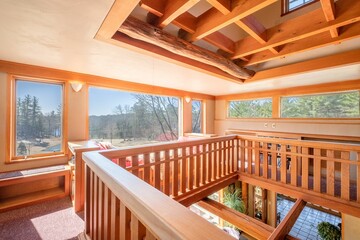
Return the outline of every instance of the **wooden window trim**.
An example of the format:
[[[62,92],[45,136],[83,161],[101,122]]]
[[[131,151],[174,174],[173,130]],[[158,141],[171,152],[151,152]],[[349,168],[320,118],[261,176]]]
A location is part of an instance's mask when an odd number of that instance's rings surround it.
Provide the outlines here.
[[[22,162],[28,162],[33,161],[54,159],[66,157],[67,151],[66,145],[67,141],[67,133],[68,129],[67,116],[68,116],[67,109],[67,96],[68,82],[59,80],[52,79],[48,79],[25,76],[18,75],[14,75],[8,74],[7,91],[7,101],[8,103],[6,113],[6,137],[8,144],[6,150],[6,154],[5,163],[10,164]],[[52,153],[36,154],[28,156],[26,159],[20,156],[16,156],[14,148],[16,139],[15,127],[16,115],[15,117],[16,111],[16,80],[22,80],[31,82],[40,83],[57,84],[62,85],[62,102],[63,106],[62,127],[62,148],[60,152]]]
[[[291,10],[289,10],[289,5],[288,7],[289,0],[282,0],[281,3],[281,17],[296,11],[308,6],[314,3],[320,1],[318,0],[314,0],[311,2],[305,4],[301,6]]]

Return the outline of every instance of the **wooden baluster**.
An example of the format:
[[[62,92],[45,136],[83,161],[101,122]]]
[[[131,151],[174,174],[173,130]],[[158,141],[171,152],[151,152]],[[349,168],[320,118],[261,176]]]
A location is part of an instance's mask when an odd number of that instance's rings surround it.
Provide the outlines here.
[[[194,147],[190,146],[192,147],[189,147],[189,155],[190,153],[189,163],[188,180],[189,185],[188,188],[190,190],[192,190],[194,186],[194,163],[195,165],[194,158]]]
[[[202,147],[201,158],[202,161],[201,166],[202,171],[201,178],[201,184],[204,185],[205,185],[206,181],[207,164],[206,151],[206,145],[204,144],[200,147]]]
[[[172,172],[172,196],[174,197],[178,196],[179,178],[179,156],[178,151],[180,150],[176,148],[175,150],[174,148],[174,158]]]
[[[249,140],[246,145],[247,145],[247,162],[248,164],[247,169],[247,173],[252,174],[252,162],[253,152],[252,148],[253,146],[253,142]]]
[[[132,167],[130,168],[135,168],[137,169],[133,169],[131,172],[136,176],[139,177],[139,169],[137,168],[139,165],[139,160],[138,155],[133,156],[131,157]]]
[[[112,227],[111,222],[111,192],[107,186],[105,184],[104,186],[104,225],[104,239],[110,239],[111,233],[111,229],[114,225]]]
[[[155,156],[154,160],[155,166],[155,170],[154,174],[155,178],[155,188],[161,191],[160,187],[161,183],[161,165],[160,152],[155,152]]]
[[[235,166],[236,159],[235,152],[235,140],[230,140],[230,146],[231,144],[230,149],[231,153],[230,164],[230,172],[232,173],[236,171]]]
[[[104,185],[102,181],[99,178],[98,187],[98,216],[97,214],[98,218],[97,224],[98,222],[97,233],[98,239],[104,239],[104,234],[103,236],[104,228],[104,193],[103,188],[104,190]]]
[[[169,196],[170,194],[170,162],[170,150],[165,150],[165,157],[164,162],[165,160],[164,179],[164,187],[163,192],[167,195]]]
[[[90,204],[89,209],[90,207],[89,214],[89,223],[86,224],[89,224],[89,231],[91,239],[94,239],[94,196],[95,196],[94,192],[95,188],[94,181],[94,172],[88,167],[87,166],[89,173],[90,171]]]
[[[309,164],[309,160],[308,156],[309,152],[309,148],[305,147],[302,147],[302,179],[301,184],[302,188],[307,189],[308,189],[309,185],[308,184]]]
[[[130,240],[131,238],[131,228],[130,224],[131,220],[131,213],[127,207],[121,202],[120,203],[120,239],[123,240]]]
[[[268,177],[268,158],[269,156],[268,151],[267,147],[268,149],[268,143],[264,142],[263,143],[262,147],[263,151],[263,165],[262,163],[263,169],[263,176],[266,180]]]
[[[317,148],[315,148],[314,151],[314,165],[313,170],[314,180],[314,191],[317,192],[321,192],[321,150]]]
[[[356,163],[358,164],[357,167],[357,179],[356,183],[357,187],[357,202],[360,203],[360,152],[357,152],[357,159]]]
[[[229,141],[224,141],[224,149],[225,147],[224,152],[225,150],[224,155],[225,172],[224,175],[226,175],[226,177],[229,173],[229,157],[230,159],[229,152]]]
[[[274,143],[272,143],[271,146],[271,179],[275,181],[277,181],[277,145]]]
[[[113,240],[117,239],[119,238],[120,222],[120,202],[118,198],[111,192],[111,196],[110,219],[111,224],[110,227],[110,239]]]
[[[297,178],[298,166],[296,152],[297,154],[297,147],[293,145],[291,147],[291,161],[290,165],[291,179],[291,185],[296,186],[297,186]]]
[[[137,218],[134,214],[131,214],[131,240],[142,240],[145,238],[146,234],[146,229],[144,226]]]
[[[123,168],[126,168],[126,161],[127,161],[125,157],[121,158],[119,158],[118,162],[119,160],[119,166]]]
[[[181,151],[181,193],[184,194],[186,192],[187,182],[190,179],[187,179],[187,173],[188,163],[187,165],[188,160],[186,152],[186,148],[182,148]]]
[[[255,157],[254,155],[255,159],[255,174],[256,176],[260,176],[260,142],[256,141],[255,143],[254,141],[254,147],[255,147],[254,151]]]
[[[326,192],[328,195],[334,196],[334,191],[335,173],[334,154],[334,150],[327,150],[327,154],[326,152],[327,158],[332,158],[330,159],[332,160],[328,159],[326,162],[326,183],[327,187]]]
[[[287,165],[286,150],[286,146],[285,144],[281,144],[280,153],[281,165],[280,169],[281,175],[281,181],[282,183],[286,183],[287,173]]]
[[[350,165],[351,164],[342,162],[341,165],[341,198],[346,200],[350,200]],[[350,160],[350,153],[348,152],[341,152],[341,159],[344,160]]]
[[[240,140],[239,143],[240,143],[238,147],[240,152],[239,157],[240,155],[240,165],[241,163],[240,169],[241,167],[240,171],[242,172],[245,172],[245,142],[244,140]]]
[[[97,236],[98,230],[98,217],[99,219],[98,212],[98,182],[99,180],[96,174],[94,172],[94,207],[93,212],[94,210],[93,230],[93,238],[91,239],[98,239],[98,234]]]
[[[144,240],[156,240],[156,237],[151,233],[149,229],[146,229],[146,235]]]
[[[220,162],[219,160],[220,166],[220,176],[223,177],[225,173],[225,161],[224,163],[225,155],[225,145],[224,141],[222,141],[219,143],[220,149]]]
[[[144,166],[145,164],[144,171],[144,181],[150,184],[151,184],[150,181],[150,166],[148,166],[150,163],[150,155],[151,154],[147,153],[143,155],[144,159]]]
[[[218,179],[220,174],[219,161],[219,142],[215,142],[214,145],[214,180]]]
[[[201,165],[201,154],[200,145],[199,145],[195,147],[196,155],[195,153],[196,157],[195,173],[195,187],[199,187],[200,186],[201,178],[201,174],[202,170]]]
[[[207,158],[206,156],[207,164],[207,181],[209,184],[212,180],[212,172],[213,168],[212,157],[212,143],[210,143],[206,145],[207,149]]]
[[[234,172],[237,172],[239,170],[238,167],[239,154],[238,147],[239,141],[238,139],[234,139],[233,142],[233,166]]]

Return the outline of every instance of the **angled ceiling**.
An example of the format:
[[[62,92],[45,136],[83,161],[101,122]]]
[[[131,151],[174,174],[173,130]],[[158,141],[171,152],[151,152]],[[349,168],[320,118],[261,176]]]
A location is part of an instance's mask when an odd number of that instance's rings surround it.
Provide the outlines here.
[[[356,63],[346,65],[285,76],[277,76],[269,79],[240,84],[225,80],[221,74],[212,74],[207,71],[194,70],[174,62],[168,62],[166,58],[159,58],[157,54],[144,53],[129,43],[112,45],[94,38],[114,3],[112,0],[96,1],[55,1],[35,0],[30,2],[25,0],[14,1],[6,0],[0,2],[0,59],[102,76],[117,79],[216,95],[220,95],[329,82],[360,79],[360,64]],[[242,28],[235,22],[217,30],[216,36],[223,36],[235,44],[234,53],[229,58],[244,58],[238,63],[258,72],[268,69],[360,48],[360,42],[358,36],[359,27],[357,23],[347,24],[359,20],[358,8],[348,8],[349,2],[358,6],[360,1],[339,0],[335,4],[343,4],[335,8],[335,20],[327,22],[319,2],[280,18],[279,1],[260,1],[269,5],[250,13],[251,19],[255,19],[266,29],[266,38],[259,34],[265,40],[257,39]],[[226,9],[216,4],[225,1],[173,1],[185,3],[181,11],[187,9],[189,14],[197,18],[201,17],[205,11],[214,11],[221,21],[225,21]],[[271,35],[279,28],[312,11],[319,11],[315,18],[309,19],[303,27],[296,32],[296,41],[291,41],[279,35]],[[202,39],[192,42],[200,47],[218,53],[219,44],[214,44],[214,40],[207,41],[206,34],[212,31],[205,23],[203,30],[197,30],[190,36],[193,40]],[[128,13],[144,21],[149,9],[144,9],[144,2],[158,2],[154,1],[142,1],[140,5],[135,1],[128,5]],[[171,17],[160,18],[165,31],[175,36],[179,28]],[[330,34],[331,29],[337,29],[339,36],[334,38]],[[312,36],[310,41],[305,41],[307,35]],[[114,24],[115,31],[121,27]],[[316,43],[321,47],[314,50]],[[252,44],[241,44],[246,41]],[[124,15],[124,21],[129,17]],[[320,24],[317,18],[322,19]]]

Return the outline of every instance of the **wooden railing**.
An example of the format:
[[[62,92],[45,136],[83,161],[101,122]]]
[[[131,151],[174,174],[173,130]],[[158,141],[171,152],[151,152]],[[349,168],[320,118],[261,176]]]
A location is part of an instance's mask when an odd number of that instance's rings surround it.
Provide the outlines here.
[[[231,181],[236,179],[238,168],[236,152],[236,144],[237,140],[235,134],[223,137],[218,137],[181,142],[165,143],[146,146],[134,147],[104,152],[102,154],[157,189],[188,206],[192,201],[183,200],[188,196],[192,196],[196,193],[201,192],[215,184],[225,183],[229,185]],[[194,201],[199,200],[193,198]]]
[[[297,191],[299,197],[309,193],[313,194],[306,199],[311,202],[311,196],[317,196],[329,200],[334,200],[349,204],[350,207],[358,208],[360,201],[360,145],[329,142],[324,142],[293,140],[286,139],[264,138],[245,136],[238,136],[238,153],[240,165],[239,178],[242,180],[250,179],[248,177],[259,179],[265,182],[272,183],[277,183],[281,186],[286,186],[287,189]],[[332,204],[333,209],[336,209],[336,205]]]
[[[154,145],[98,152],[90,152],[82,154],[86,165],[85,231],[91,239],[227,239],[233,239],[224,232],[167,196],[169,196],[187,206],[190,201],[181,202],[185,198],[189,197],[196,199],[196,193],[205,193],[209,196],[209,191],[216,191],[212,187],[216,186],[217,190],[232,182],[236,181],[238,166],[236,162],[236,135],[216,138]],[[203,194],[198,197],[203,198]]]

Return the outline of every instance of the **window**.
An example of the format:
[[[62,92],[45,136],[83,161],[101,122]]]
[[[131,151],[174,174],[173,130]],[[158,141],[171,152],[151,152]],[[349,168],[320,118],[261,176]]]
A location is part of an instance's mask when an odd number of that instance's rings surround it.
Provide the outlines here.
[[[271,118],[272,116],[272,99],[256,99],[254,100],[248,100],[230,101],[229,103],[228,116],[231,118]]]
[[[15,123],[15,142],[13,151],[16,158],[25,159],[29,157],[34,157],[44,155],[48,155],[51,153],[58,153],[63,152],[63,83],[55,83],[35,81],[31,81],[20,79],[15,79]]]
[[[285,14],[293,11],[300,8],[317,1],[318,0],[283,0],[283,2],[282,7],[283,5],[282,13]]]
[[[285,97],[281,98],[281,117],[286,118],[356,118],[360,117],[360,112],[359,102],[360,100],[359,91],[353,91],[349,92],[335,93],[312,95],[300,96]]]
[[[192,100],[192,133],[202,133],[202,101],[196,100]]]
[[[91,87],[89,90],[89,132],[90,138],[99,141],[107,141],[118,147],[144,144],[157,142],[178,140],[178,123],[179,99],[175,97],[169,97],[141,94],[125,92],[117,90],[106,89]]]

